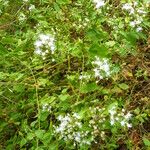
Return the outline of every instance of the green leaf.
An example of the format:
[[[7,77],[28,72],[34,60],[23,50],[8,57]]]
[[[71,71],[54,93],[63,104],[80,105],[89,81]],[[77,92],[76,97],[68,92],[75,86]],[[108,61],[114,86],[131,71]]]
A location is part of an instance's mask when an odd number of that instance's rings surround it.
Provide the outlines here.
[[[35,134],[37,137],[37,138],[42,139],[44,135],[45,131],[43,130],[37,130],[36,129]]]
[[[130,89],[129,88],[129,86],[127,84],[123,83],[122,83],[118,85],[120,86],[119,87],[124,90]]]
[[[28,132],[27,137],[28,140],[32,140],[33,139],[35,135],[33,133],[29,133]]]
[[[80,89],[81,93],[86,93],[98,90],[99,88],[95,82],[93,83],[91,83],[83,84]]]
[[[24,138],[23,138],[20,143],[20,147],[23,147],[27,142],[28,141]]]
[[[146,146],[150,147],[150,140],[146,139],[148,138],[143,138],[143,141],[145,145]]]
[[[58,12],[61,10],[58,4],[56,3],[54,3],[54,9]]]
[[[136,41],[137,41],[138,37],[137,33],[133,32],[128,32],[130,33],[127,33],[126,37],[127,41],[128,41],[133,45],[135,45]]]
[[[108,110],[112,109],[113,107],[117,107],[118,106],[118,102],[116,101],[112,103],[108,106]]]
[[[107,48],[103,45],[99,46],[98,44],[94,44],[90,47],[89,52],[92,56],[96,56],[95,55],[103,58],[107,56],[108,52]]]
[[[69,3],[69,0],[56,0],[57,3],[62,5],[65,4]]]
[[[49,130],[48,133],[45,133],[42,139],[42,143],[43,142],[45,146],[49,146],[48,145],[52,137],[52,135]]]
[[[16,92],[20,92],[18,93],[24,92],[25,88],[24,85],[19,84],[21,85],[17,84],[19,85],[14,85],[13,88]]]
[[[3,37],[1,41],[1,43],[6,44],[11,44],[17,40],[13,37]]]
[[[47,118],[49,114],[49,112],[41,112],[40,120],[43,121],[45,121]]]
[[[49,82],[48,79],[40,78],[38,80],[39,85],[44,86]]]
[[[0,56],[5,55],[7,53],[7,49],[0,43]]]
[[[63,94],[65,95],[61,94],[59,97],[61,101],[64,101],[68,99],[69,95],[70,94]]]
[[[91,29],[87,31],[89,32],[86,33],[86,37],[90,39],[92,41],[96,42],[106,38],[107,36],[107,32],[98,31],[95,29]]]

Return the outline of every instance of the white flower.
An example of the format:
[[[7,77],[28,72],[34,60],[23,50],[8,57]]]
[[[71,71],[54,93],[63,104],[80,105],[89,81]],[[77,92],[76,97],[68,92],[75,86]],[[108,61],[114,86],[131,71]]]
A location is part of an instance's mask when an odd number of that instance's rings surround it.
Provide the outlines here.
[[[80,129],[82,126],[81,122],[75,122],[75,123]]]
[[[52,58],[52,62],[55,62],[55,60],[56,59]]]
[[[130,3],[125,3],[127,4],[123,4],[122,9],[125,10],[129,11],[131,13],[129,14],[134,14],[134,9]]]
[[[134,22],[137,24],[137,25],[141,23],[143,20],[142,18],[137,18],[139,19]]]
[[[127,122],[127,127],[130,128],[132,127],[132,125],[128,123]]]
[[[140,14],[146,14],[146,12],[140,9],[136,11]]]
[[[119,121],[119,118],[117,117],[114,119],[117,121]]]
[[[137,2],[133,2],[133,5],[136,6],[139,4]]]
[[[122,112],[125,112],[125,109],[122,109]]]
[[[121,126],[125,126],[125,121],[124,120],[120,122]]]
[[[97,5],[95,6],[97,9],[105,5],[105,2],[102,0],[94,0],[93,2]]]
[[[123,4],[122,9],[128,10],[132,9],[132,7],[130,3],[125,3],[127,4]]]
[[[65,130],[65,127],[64,129],[65,126],[59,126],[59,127],[55,129],[56,134],[57,133],[61,132]]]
[[[91,77],[91,75],[86,74],[88,73],[83,73],[83,71],[79,77],[80,80],[84,79],[89,80]]]
[[[116,107],[112,107],[108,112],[113,116],[115,113],[116,115]]]
[[[125,119],[129,120],[131,117],[133,115],[128,112],[125,116]]]
[[[32,3],[29,7],[29,11],[31,11],[35,9],[35,5],[32,5]]]
[[[97,68],[94,69],[95,75],[95,77],[99,77],[99,79],[103,79],[103,76],[100,74],[100,70]]]
[[[42,49],[37,48],[35,51],[35,53],[40,55],[42,51],[40,50]]]
[[[40,34],[39,37],[39,38],[44,44],[49,38],[49,36],[44,34]]]
[[[96,56],[96,58],[95,56],[96,60],[92,62],[95,66],[96,65],[97,66],[93,69],[95,73],[95,77],[100,77],[98,78],[103,79],[103,77],[104,75],[105,74],[106,77],[110,76],[110,67],[107,59],[104,58],[100,60],[100,58]],[[104,72],[104,74],[103,73],[101,72]]]
[[[23,2],[28,2],[28,0],[23,0]]]
[[[68,116],[66,116],[62,119],[65,121],[71,121],[71,118]]]
[[[103,131],[101,131],[101,134],[100,134],[103,139],[105,136],[105,132]]]
[[[135,27],[136,23],[135,21],[131,21],[130,24],[131,27]]]
[[[114,125],[115,121],[114,123],[114,120],[111,120],[110,123],[112,125]]]
[[[130,14],[134,14],[134,10],[133,7],[130,11]]]
[[[42,107],[42,111],[50,111],[51,113],[51,106],[48,104],[43,104]]]
[[[78,119],[80,119],[80,115],[78,113],[74,113],[73,116]]]
[[[60,115],[56,118],[60,121],[64,118],[62,117],[64,116]]]
[[[88,141],[86,141],[85,144],[90,145],[92,144]]]
[[[141,27],[137,27],[136,31],[138,32],[143,30],[143,28]]]
[[[35,47],[41,47],[43,44],[43,42],[39,40],[38,40],[34,43]]]
[[[37,37],[39,38],[35,41],[34,45],[36,50],[35,49],[35,53],[40,55],[44,57],[42,58],[45,59],[45,56],[50,50],[52,54],[54,54],[55,48],[54,39],[52,35],[46,34],[41,34]],[[44,50],[43,52],[43,48],[46,48],[45,52]]]
[[[90,120],[89,123],[90,124],[94,124],[96,122],[94,120]]]

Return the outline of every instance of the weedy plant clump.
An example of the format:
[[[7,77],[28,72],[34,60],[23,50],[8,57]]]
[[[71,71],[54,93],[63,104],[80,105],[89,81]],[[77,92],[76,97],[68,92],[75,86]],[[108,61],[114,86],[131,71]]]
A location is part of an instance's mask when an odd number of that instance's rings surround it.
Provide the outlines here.
[[[148,150],[150,146],[150,108],[150,55],[149,16],[150,0],[144,0],[85,0],[20,0],[16,1],[10,0],[0,0],[0,104],[0,149],[13,150],[72,150],[102,150],[106,149],[111,150],[131,150],[135,149],[144,150]]]

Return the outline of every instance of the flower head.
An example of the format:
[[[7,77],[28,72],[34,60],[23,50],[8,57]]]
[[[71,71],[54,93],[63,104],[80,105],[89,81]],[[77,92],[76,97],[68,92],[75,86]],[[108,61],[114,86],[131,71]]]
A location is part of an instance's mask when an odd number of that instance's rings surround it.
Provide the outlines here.
[[[39,55],[44,56],[43,59],[45,59],[45,56],[50,50],[53,55],[55,50],[54,37],[52,35],[48,34],[41,34],[37,37],[39,38],[35,41],[34,45],[35,47],[35,53]],[[46,50],[43,49],[47,48],[46,49]]]
[[[98,9],[106,4],[105,3],[103,0],[94,0],[92,1],[96,4],[95,8]]]

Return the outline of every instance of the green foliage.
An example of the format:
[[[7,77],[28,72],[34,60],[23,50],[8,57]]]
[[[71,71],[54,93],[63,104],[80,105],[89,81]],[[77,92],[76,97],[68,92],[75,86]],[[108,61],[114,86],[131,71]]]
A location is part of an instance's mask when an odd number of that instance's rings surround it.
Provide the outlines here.
[[[144,80],[143,85],[149,81],[149,73],[145,68],[149,65],[143,65],[143,60],[141,61],[143,67],[133,71],[134,75],[128,72],[122,73],[125,68],[136,68],[134,65],[124,66],[124,64],[130,64],[128,57],[139,56],[139,49],[146,44],[148,37],[149,20],[148,16],[149,10],[149,2],[145,1],[129,2],[129,8],[122,9],[127,2],[123,0],[119,2],[106,0],[101,2],[99,7],[98,1],[75,0],[26,0],[18,1],[0,0],[0,85],[0,149],[17,149],[45,150],[74,149],[84,150],[93,149],[117,149],[124,145],[129,149],[134,149],[135,142],[132,138],[132,132],[143,125],[148,124],[149,116],[149,110],[147,104],[149,100],[148,96],[136,98],[139,94],[135,94],[135,89],[141,89],[138,91],[145,91],[137,84],[142,79]],[[148,139],[149,135],[145,132],[145,128],[140,140],[143,141],[143,147],[150,147],[150,142]],[[131,82],[133,75],[135,78]]]

